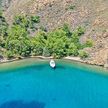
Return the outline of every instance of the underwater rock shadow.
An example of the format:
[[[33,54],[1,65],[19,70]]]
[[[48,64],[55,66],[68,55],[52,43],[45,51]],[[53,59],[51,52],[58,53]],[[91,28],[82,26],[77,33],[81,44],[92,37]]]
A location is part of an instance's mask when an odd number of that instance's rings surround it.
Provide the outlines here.
[[[36,101],[28,102],[24,102],[20,100],[16,101],[11,101],[4,103],[1,105],[0,104],[0,108],[45,108],[45,103],[40,102]]]

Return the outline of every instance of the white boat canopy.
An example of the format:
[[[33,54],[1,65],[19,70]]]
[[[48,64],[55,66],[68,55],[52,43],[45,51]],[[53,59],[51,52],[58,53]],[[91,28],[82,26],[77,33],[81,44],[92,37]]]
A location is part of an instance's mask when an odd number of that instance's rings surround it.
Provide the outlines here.
[[[50,66],[53,68],[55,68],[56,65],[54,60],[50,60]]]

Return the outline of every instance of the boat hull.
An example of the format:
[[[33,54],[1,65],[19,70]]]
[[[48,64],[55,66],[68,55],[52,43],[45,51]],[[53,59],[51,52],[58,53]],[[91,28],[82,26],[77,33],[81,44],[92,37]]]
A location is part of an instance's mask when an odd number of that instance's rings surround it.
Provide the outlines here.
[[[56,66],[54,60],[51,60],[50,63],[50,67],[55,68]]]

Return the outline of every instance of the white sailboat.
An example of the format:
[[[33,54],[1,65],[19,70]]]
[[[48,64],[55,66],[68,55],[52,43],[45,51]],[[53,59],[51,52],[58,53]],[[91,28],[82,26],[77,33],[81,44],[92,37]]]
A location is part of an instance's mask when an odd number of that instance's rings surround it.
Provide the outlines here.
[[[50,60],[50,65],[53,69],[54,67],[55,69],[56,65],[54,60]]]

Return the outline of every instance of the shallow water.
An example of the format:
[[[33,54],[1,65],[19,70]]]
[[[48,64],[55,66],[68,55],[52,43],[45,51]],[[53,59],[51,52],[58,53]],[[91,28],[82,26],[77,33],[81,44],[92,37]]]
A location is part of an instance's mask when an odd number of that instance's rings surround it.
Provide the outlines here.
[[[58,61],[57,64],[57,68],[55,69],[51,69],[47,61],[38,61],[28,60],[25,62],[23,61],[11,63],[5,64],[0,66],[0,108],[108,108],[108,75],[101,74],[95,70],[99,71],[103,71],[102,70],[98,68],[91,68],[90,66],[80,65],[73,63],[62,61]]]

